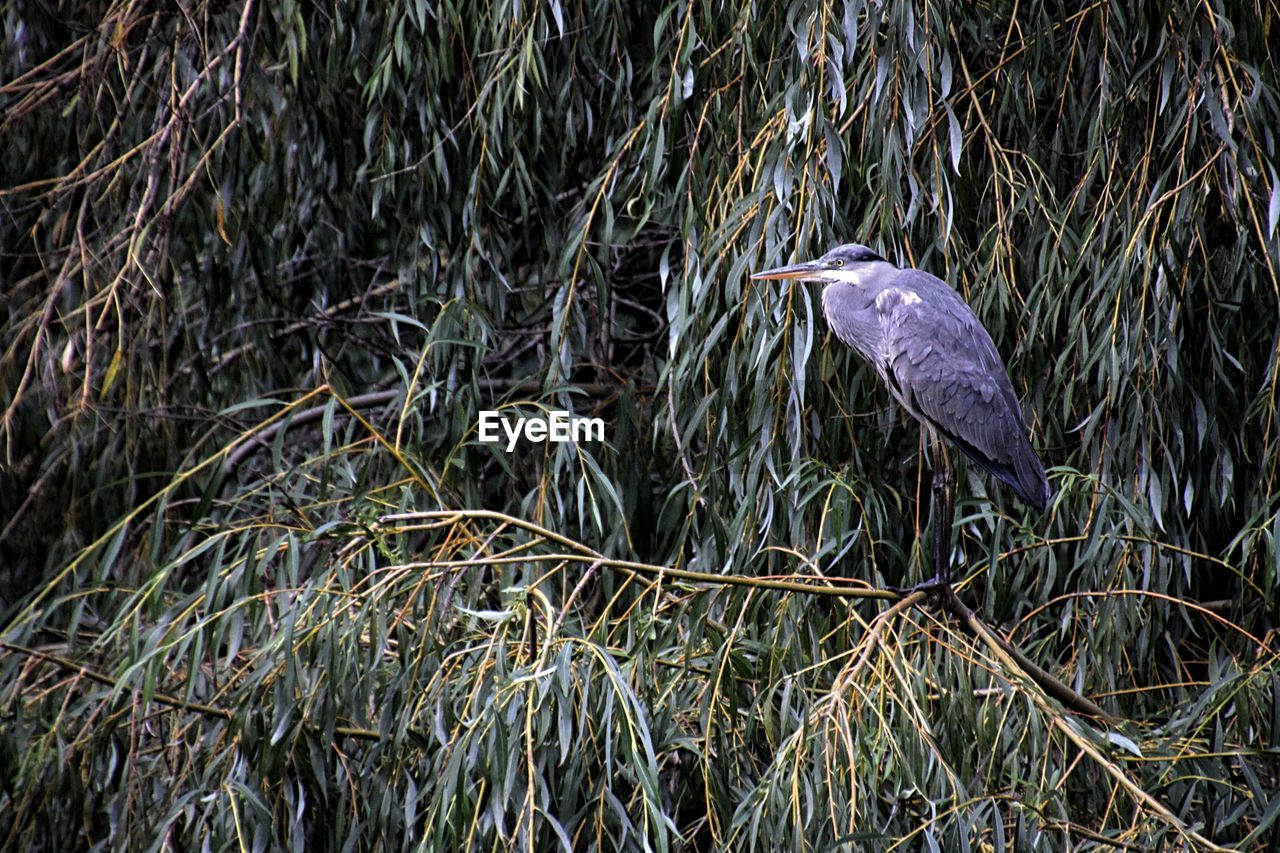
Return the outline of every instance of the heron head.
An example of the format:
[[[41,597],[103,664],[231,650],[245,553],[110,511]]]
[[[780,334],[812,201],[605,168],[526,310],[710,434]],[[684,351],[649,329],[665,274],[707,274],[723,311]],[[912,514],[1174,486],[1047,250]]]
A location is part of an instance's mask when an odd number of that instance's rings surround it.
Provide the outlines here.
[[[754,273],[749,278],[756,280],[780,280],[784,279],[830,283],[842,283],[857,284],[863,281],[870,265],[880,263],[887,263],[883,257],[864,245],[851,243],[836,247],[817,259]]]

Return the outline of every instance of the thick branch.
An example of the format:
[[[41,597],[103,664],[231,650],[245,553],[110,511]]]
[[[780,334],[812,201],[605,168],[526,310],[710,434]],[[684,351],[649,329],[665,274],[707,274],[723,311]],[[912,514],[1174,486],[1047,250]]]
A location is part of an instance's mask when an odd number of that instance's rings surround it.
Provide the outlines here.
[[[986,625],[976,614],[963,603],[951,588],[946,587],[943,602],[946,609],[965,625],[974,636],[1011,658],[1024,673],[1050,696],[1072,711],[1095,717],[1107,722],[1116,722],[1114,718],[1090,700],[1070,688],[1031,660],[1015,646]]]

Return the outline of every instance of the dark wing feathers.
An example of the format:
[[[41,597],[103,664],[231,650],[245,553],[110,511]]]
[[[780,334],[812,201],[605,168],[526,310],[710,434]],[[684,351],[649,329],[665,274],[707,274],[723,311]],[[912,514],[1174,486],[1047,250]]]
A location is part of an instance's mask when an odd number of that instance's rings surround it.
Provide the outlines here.
[[[990,336],[955,291],[932,276],[910,271],[916,274],[899,276],[893,284],[919,296],[919,300],[896,299],[882,319],[885,334],[883,367],[887,383],[912,414],[930,424],[986,471],[1011,486],[1025,502],[1042,509],[1048,501],[1048,485],[1041,461],[1030,444],[1020,405]]]

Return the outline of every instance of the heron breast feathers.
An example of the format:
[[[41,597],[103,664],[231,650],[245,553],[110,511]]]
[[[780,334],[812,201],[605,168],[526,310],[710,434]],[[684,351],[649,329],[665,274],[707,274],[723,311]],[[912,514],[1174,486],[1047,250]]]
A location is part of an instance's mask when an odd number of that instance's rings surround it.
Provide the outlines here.
[[[876,309],[882,313],[888,313],[898,306],[909,306],[921,303],[921,297],[917,294],[910,291],[892,287],[887,287],[875,297]]]

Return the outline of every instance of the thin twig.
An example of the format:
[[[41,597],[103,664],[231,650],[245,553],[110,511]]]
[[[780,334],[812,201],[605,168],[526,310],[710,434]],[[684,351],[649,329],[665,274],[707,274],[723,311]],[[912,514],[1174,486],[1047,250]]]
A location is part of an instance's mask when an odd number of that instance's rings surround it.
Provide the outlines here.
[[[46,663],[54,665],[102,685],[115,689],[121,686],[120,680],[93,670],[83,664],[61,656],[6,641],[0,641],[0,648]],[[189,711],[208,717],[213,717],[233,722],[235,715],[231,709],[186,700],[156,691],[151,694],[151,700],[175,709]],[[379,741],[385,738],[376,730],[347,726],[334,726],[332,730],[335,735],[369,741]],[[321,726],[305,725],[306,729],[314,734],[323,734],[324,730]]]

